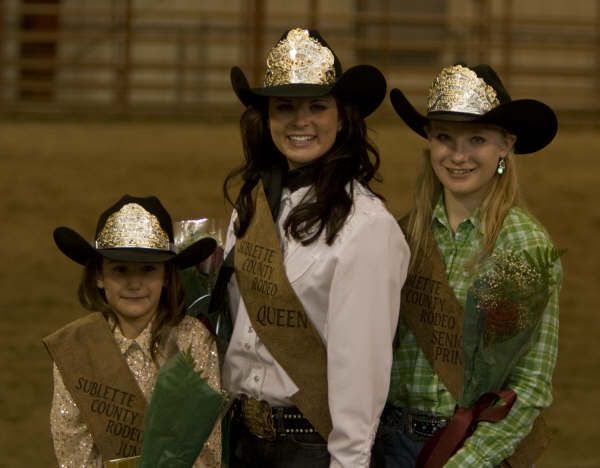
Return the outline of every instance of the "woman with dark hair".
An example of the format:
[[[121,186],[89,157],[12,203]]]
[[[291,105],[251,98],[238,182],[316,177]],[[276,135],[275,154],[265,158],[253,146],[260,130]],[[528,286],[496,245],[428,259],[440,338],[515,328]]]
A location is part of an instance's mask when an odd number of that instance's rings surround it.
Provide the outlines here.
[[[379,154],[368,138],[364,119],[378,107],[385,95],[385,79],[377,69],[364,64],[342,72],[340,62],[318,32],[301,29],[288,30],[269,53],[263,88],[251,88],[240,68],[231,69],[232,86],[246,108],[240,120],[245,162],[226,178],[225,195],[234,207],[225,247],[226,261],[220,277],[228,280],[228,295],[233,328],[222,371],[223,386],[236,397],[232,429],[230,466],[272,466],[276,467],[337,466],[361,467],[370,465],[371,449],[388,388],[393,336],[398,316],[401,289],[409,262],[409,249],[398,226],[370,185],[377,175]],[[239,194],[233,203],[230,189],[235,179],[242,178]],[[234,275],[227,279],[227,267]]]

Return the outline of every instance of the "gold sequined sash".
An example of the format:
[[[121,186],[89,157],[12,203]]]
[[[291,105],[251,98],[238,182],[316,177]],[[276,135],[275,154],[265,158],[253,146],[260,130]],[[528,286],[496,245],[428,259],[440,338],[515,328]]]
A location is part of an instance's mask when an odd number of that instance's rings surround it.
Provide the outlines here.
[[[141,452],[143,421],[146,406],[146,401],[114,339],[113,335],[107,322],[99,311],[74,321],[43,339],[44,344],[59,369],[65,385],[79,409],[82,419],[86,424],[101,455],[104,460],[134,456]]]
[[[235,248],[235,271],[241,294],[244,300],[252,326],[269,351],[299,388],[298,392],[291,397],[302,413],[326,440],[332,428],[327,395],[327,360],[326,351],[323,341],[311,322],[287,278],[277,230],[264,191],[261,181],[253,192],[255,203],[255,212],[244,236],[237,240]]]

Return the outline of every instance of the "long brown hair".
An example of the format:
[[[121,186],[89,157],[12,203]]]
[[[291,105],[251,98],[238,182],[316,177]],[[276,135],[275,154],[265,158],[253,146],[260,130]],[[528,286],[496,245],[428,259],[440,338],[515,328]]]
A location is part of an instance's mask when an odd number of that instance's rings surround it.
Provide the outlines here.
[[[184,293],[177,269],[171,262],[165,262],[165,279],[156,316],[152,322],[150,349],[153,360],[158,366],[157,355],[158,348],[166,338],[166,332],[181,322],[185,315],[184,300]],[[89,261],[84,268],[78,290],[78,295],[81,305],[88,310],[101,312],[106,319],[111,318],[117,325],[118,319],[114,310],[106,300],[103,290],[97,287],[97,277],[102,271],[102,257],[98,256]]]
[[[442,185],[435,174],[431,164],[429,148],[423,152],[421,166],[417,179],[413,207],[409,213],[407,228],[407,235],[411,253],[410,271],[418,266],[419,260],[430,254],[435,245],[431,228],[433,210],[443,191]],[[489,190],[481,204],[480,209],[481,228],[483,232],[482,241],[482,248],[474,262],[481,260],[491,253],[500,232],[503,223],[510,209],[515,206],[523,207],[518,181],[516,163],[512,150],[505,158],[506,169],[502,175],[495,175]]]
[[[381,180],[377,173],[380,163],[379,152],[368,136],[366,123],[355,107],[336,100],[342,124],[332,149],[312,164],[317,169],[313,185],[314,199],[303,202],[294,208],[284,223],[285,232],[305,245],[316,241],[324,230],[327,244],[331,245],[350,212],[353,203],[352,192],[348,193],[347,184],[353,180],[357,180],[378,196],[369,185],[372,180]],[[245,161],[241,166],[235,169],[226,177],[223,187],[225,197],[237,210],[238,220],[235,230],[236,236],[241,237],[247,228],[254,213],[252,191],[263,174],[278,170],[287,172],[287,159],[273,144],[268,125],[268,111],[266,103],[258,107],[249,106],[241,116],[240,125]],[[241,176],[242,186],[235,204],[230,194],[230,187],[237,176]]]

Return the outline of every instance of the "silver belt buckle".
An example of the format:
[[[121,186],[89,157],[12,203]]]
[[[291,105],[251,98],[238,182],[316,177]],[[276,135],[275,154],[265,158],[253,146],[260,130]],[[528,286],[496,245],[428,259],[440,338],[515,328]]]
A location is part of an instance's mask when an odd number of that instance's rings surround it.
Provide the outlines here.
[[[414,441],[421,442],[427,440],[441,427],[447,423],[446,419],[437,417],[432,415],[424,414],[420,415],[411,413],[410,411],[403,412],[404,428],[404,433],[409,436],[410,439]],[[431,433],[428,429],[426,433],[420,430],[417,430],[417,424],[426,425],[432,428]]]

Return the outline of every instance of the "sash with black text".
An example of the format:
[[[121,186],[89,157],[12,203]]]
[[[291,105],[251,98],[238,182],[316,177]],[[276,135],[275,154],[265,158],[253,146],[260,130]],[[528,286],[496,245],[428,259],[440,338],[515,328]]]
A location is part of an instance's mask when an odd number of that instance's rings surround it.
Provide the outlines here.
[[[463,332],[464,310],[448,283],[444,262],[435,244],[430,250],[431,254],[421,260],[418,265],[408,276],[402,290],[400,317],[404,320],[433,369],[455,400],[459,400],[464,384],[464,369]],[[530,466],[548,444],[550,435],[541,415],[535,421],[533,429],[526,438],[522,440],[514,454],[503,462],[503,466],[521,467]],[[398,222],[408,238],[407,217]],[[511,408],[507,404],[506,413]],[[434,464],[425,466],[438,466]],[[449,425],[451,428],[453,419]]]
[[[444,262],[434,245],[431,256],[422,259],[415,270],[410,272],[402,289],[401,308],[400,315],[414,335],[417,342],[435,372],[455,399],[458,400],[463,386],[464,366],[462,334],[464,311],[447,281]],[[399,223],[407,236],[406,220],[402,219]]]
[[[260,181],[253,193],[255,204],[255,213],[243,237],[237,240],[235,248],[235,271],[240,290],[252,325],[261,340],[273,356],[300,389],[291,399],[322,436],[326,440],[332,427],[328,404],[327,387],[327,359],[325,346],[320,336],[308,317],[300,301],[296,295],[287,277],[283,260],[277,228],[267,202],[262,183]]]
[[[82,418],[92,435],[95,444],[104,460],[135,456],[140,453],[142,445],[143,420],[146,407],[146,401],[122,354],[119,349],[108,324],[100,312],[94,312],[74,321],[43,339],[44,344],[57,366],[67,389],[78,407]]]

